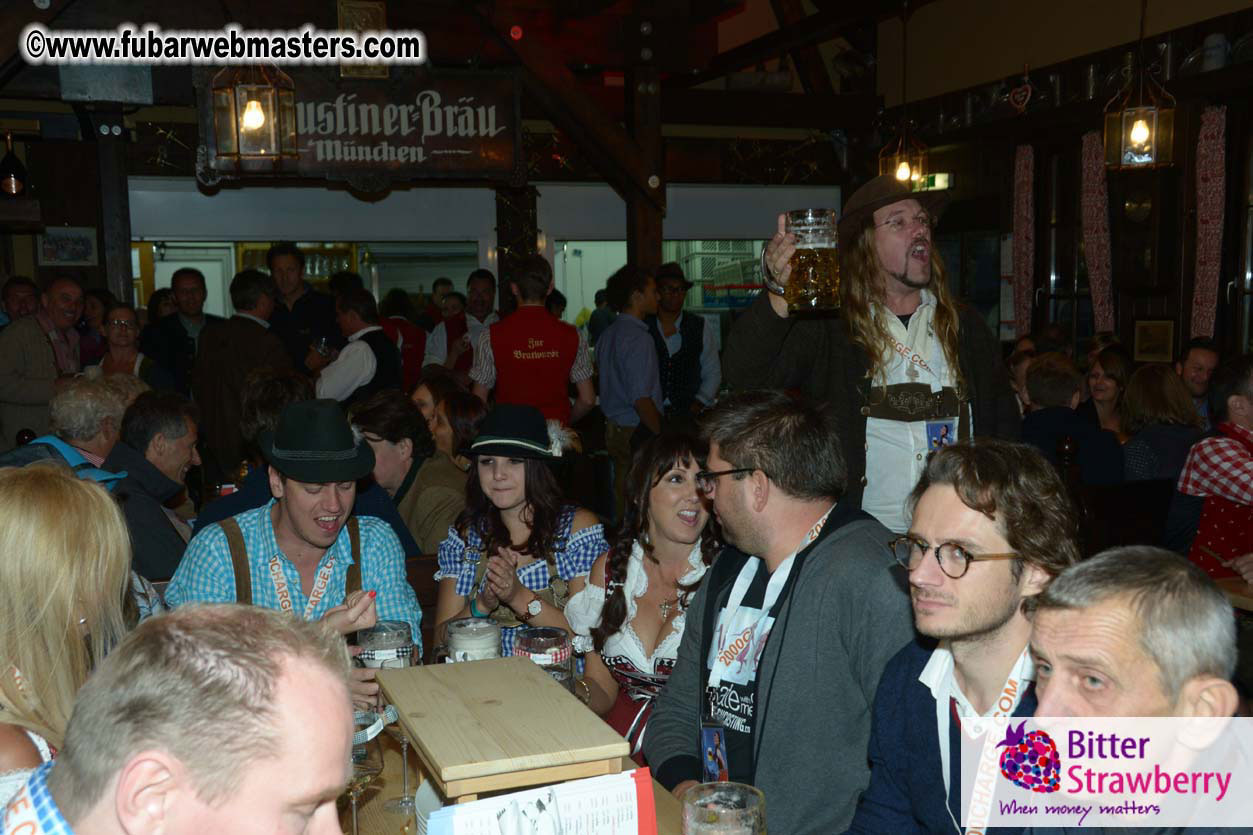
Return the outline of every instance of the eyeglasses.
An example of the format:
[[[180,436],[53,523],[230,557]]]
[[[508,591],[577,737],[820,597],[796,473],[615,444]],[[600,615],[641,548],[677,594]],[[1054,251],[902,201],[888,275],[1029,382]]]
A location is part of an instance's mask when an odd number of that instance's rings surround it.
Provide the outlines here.
[[[884,222],[876,225],[878,227],[888,226],[893,232],[902,233],[908,228],[916,226],[926,231],[933,229],[934,223],[933,218],[925,212],[921,212],[911,219],[907,219],[904,215],[895,215]]]
[[[932,546],[923,541],[907,535],[892,540],[889,544],[898,563],[910,571],[917,570],[928,552],[934,552],[937,561],[943,573],[953,579],[960,579],[967,573],[970,563],[980,561],[1004,560],[1019,558],[1016,552],[992,554],[971,554],[962,547],[952,542],[947,542]]]
[[[716,479],[723,476],[744,474],[753,472],[757,468],[738,468],[722,471],[701,471],[697,473],[695,477],[698,490],[703,493],[708,493],[712,492],[716,483]]]
[[[108,325],[128,330],[137,328],[137,324],[127,320],[123,320],[113,319],[108,322]]]

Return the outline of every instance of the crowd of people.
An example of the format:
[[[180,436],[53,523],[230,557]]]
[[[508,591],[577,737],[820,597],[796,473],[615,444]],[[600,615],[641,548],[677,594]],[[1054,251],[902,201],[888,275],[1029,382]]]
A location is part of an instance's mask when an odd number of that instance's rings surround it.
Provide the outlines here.
[[[1253,358],[1223,359],[1212,341],[1193,340],[1173,367],[1134,364],[1116,340],[1097,340],[1083,372],[1055,332],[1020,339],[1008,359],[981,317],[953,297],[930,236],[939,204],[884,176],[853,193],[839,224],[844,248],[840,317],[791,316],[784,298],[795,244],[782,222],[761,255],[768,286],[719,340],[712,321],[683,310],[691,285],[678,264],[617,270],[584,329],[561,321],[550,265],[537,256],[501,279],[476,269],[463,296],[442,278],[421,310],[403,292],[378,303],[354,273],[333,276],[329,295],[305,282],[303,253],[290,243],[269,250],[269,273],[245,269],[231,281],[232,317],[205,314],[205,278],[191,268],[175,272],[169,301],[153,298],[143,330],[136,309],[59,278],[42,291],[12,278],[1,293],[9,320],[0,340],[0,802],[9,801],[4,834],[37,819],[45,832],[228,831],[297,815],[304,831],[336,831],[335,799],[345,784],[351,710],[378,706],[373,670],[349,664],[352,634],[381,620],[406,622],[421,658],[423,610],[406,574],[409,558],[430,556],[438,597],[425,615],[439,645],[453,619],[488,618],[500,624],[504,655],[527,624],[567,629],[584,663],[574,694],[631,743],[631,755],[676,795],[710,779],[751,783],[765,792],[770,832],[959,832],[963,796],[954,739],[961,721],[982,716],[1232,716],[1247,704],[1237,676],[1236,615],[1211,575],[1253,576]],[[1150,543],[1086,554],[1074,480],[1094,488],[1145,480],[1169,483],[1184,543],[1179,554]],[[596,442],[612,462],[613,504],[600,508],[571,486],[572,462]],[[507,316],[494,310],[501,290],[517,303]]]

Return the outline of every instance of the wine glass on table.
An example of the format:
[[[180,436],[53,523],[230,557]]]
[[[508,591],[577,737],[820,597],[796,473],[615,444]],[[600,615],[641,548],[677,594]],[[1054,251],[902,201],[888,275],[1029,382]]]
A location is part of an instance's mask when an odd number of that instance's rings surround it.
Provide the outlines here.
[[[357,640],[362,650],[357,660],[365,666],[377,668],[396,668],[415,665],[418,660],[408,623],[403,621],[381,621],[372,628],[358,631]],[[402,726],[398,721],[385,725],[384,729],[387,734],[400,743],[402,752],[402,795],[385,800],[383,808],[385,812],[411,817],[415,814],[415,802],[408,785],[407,752],[410,742]]]
[[[364,791],[383,771],[383,756],[378,736],[352,748],[352,772],[348,786],[351,810],[352,835],[359,835],[358,822],[358,802]],[[373,718],[374,714],[368,714]]]

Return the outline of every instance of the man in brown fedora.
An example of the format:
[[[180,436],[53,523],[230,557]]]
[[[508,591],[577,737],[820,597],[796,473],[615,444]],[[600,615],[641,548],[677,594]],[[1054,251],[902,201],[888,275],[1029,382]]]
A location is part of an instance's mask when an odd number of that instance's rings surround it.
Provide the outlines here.
[[[781,214],[777,232],[762,255],[768,288],[736,322],[729,336],[723,358],[724,376],[734,388],[797,388],[807,397],[828,403],[834,412],[849,472],[848,495],[892,531],[907,530],[906,497],[918,479],[934,439],[990,436],[1016,440],[1021,422],[998,343],[978,312],[953,298],[930,235],[944,197],[936,193],[916,192],[890,175],[882,175],[861,186],[848,201],[838,226],[841,261],[840,311],[837,317],[801,320],[790,316],[783,294],[791,273],[789,261],[796,248]]]

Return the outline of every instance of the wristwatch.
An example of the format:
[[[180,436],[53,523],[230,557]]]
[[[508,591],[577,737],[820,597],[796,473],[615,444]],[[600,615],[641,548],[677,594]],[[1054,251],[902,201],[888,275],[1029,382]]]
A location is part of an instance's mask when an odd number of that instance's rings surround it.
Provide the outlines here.
[[[524,623],[528,623],[535,616],[539,615],[542,611],[542,603],[538,596],[533,595],[532,599],[528,604],[524,613],[518,613],[517,618]]]

